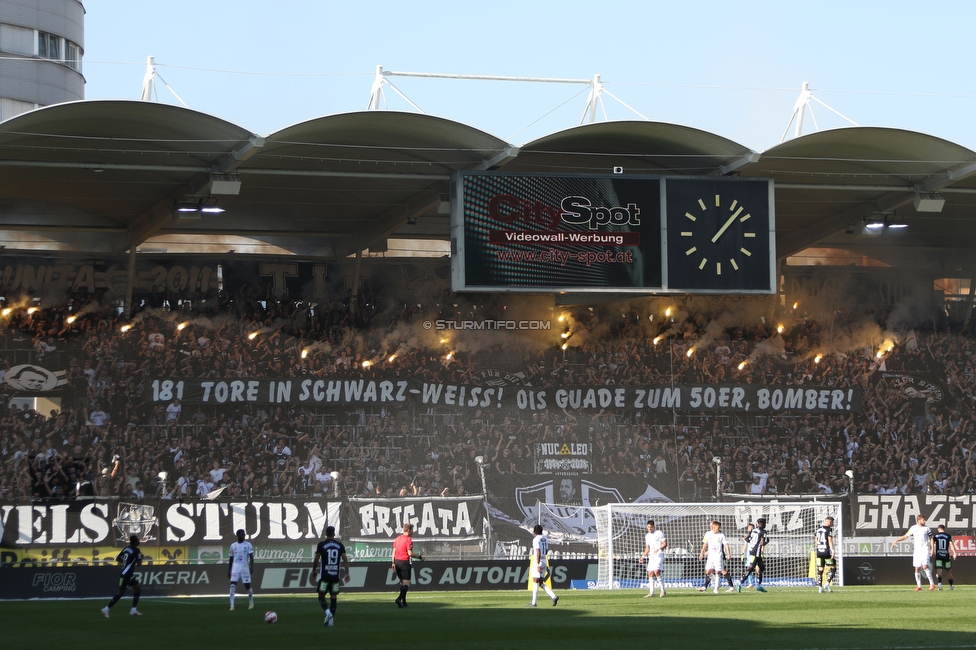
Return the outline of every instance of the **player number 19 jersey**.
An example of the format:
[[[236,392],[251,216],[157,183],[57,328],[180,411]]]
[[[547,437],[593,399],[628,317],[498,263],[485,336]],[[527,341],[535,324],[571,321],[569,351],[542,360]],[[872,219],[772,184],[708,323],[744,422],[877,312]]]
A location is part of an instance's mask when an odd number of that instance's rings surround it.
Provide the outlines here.
[[[341,556],[346,552],[343,544],[337,540],[333,539],[329,539],[319,543],[316,549],[316,553],[320,556],[322,560],[320,580],[335,582],[339,580],[340,572],[340,564]]]

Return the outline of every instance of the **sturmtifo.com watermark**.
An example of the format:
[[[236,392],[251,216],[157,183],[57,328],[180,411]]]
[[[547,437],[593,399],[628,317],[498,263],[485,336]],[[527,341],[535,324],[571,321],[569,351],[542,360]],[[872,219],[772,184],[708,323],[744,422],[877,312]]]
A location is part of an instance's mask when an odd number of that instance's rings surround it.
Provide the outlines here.
[[[498,320],[486,319],[484,320],[440,320],[432,321],[428,320],[423,322],[424,329],[449,330],[552,330],[552,325],[550,320]]]

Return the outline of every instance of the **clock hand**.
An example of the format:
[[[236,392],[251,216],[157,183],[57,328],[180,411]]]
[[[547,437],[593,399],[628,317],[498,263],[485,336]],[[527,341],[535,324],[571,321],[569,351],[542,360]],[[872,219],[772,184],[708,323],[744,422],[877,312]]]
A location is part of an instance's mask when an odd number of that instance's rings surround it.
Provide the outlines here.
[[[739,208],[724,224],[713,237],[711,240],[712,243],[715,243],[729,227],[743,210],[743,207],[739,207]]]

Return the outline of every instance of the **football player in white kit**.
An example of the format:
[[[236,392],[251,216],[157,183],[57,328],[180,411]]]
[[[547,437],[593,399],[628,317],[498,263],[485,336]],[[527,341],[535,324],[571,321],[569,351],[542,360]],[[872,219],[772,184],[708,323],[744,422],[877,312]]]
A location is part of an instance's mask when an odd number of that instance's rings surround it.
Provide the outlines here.
[[[248,594],[249,609],[253,609],[254,605],[253,598],[253,591],[251,581],[251,574],[253,570],[254,549],[251,543],[245,540],[245,531],[241,529],[236,532],[237,542],[232,543],[230,547],[230,556],[228,566],[228,577],[230,581],[230,610],[234,610],[236,589],[238,581],[243,582]]]
[[[558,602],[559,598],[546,582],[549,574],[547,562],[547,556],[549,545],[548,539],[543,533],[542,525],[536,525],[533,530],[534,534],[532,552],[534,559],[534,563],[532,575],[532,597],[529,607],[536,607],[540,584],[552,601],[554,607]]]
[[[699,555],[699,560],[706,558],[707,554],[705,569],[706,576],[712,575],[713,593],[717,594],[719,590],[719,576],[727,574],[724,564],[724,557],[732,557],[726,536],[721,531],[721,523],[713,520],[710,524],[710,531],[704,534],[702,548]],[[728,591],[734,591],[734,587],[730,587]]]
[[[654,521],[646,521],[647,532],[645,536],[646,546],[639,562],[647,562],[646,566],[649,588],[649,592],[645,597],[654,597],[655,585],[660,588],[660,597],[664,597],[666,593],[661,576],[663,568],[664,550],[668,545],[664,531],[656,530]]]
[[[906,533],[892,542],[892,549],[898,543],[912,536],[914,546],[913,563],[917,591],[922,591],[921,572],[924,571],[928,579],[930,591],[936,590],[930,565],[930,558],[933,552],[933,536],[930,528],[925,525],[926,517],[918,514],[916,518],[917,523],[909,528]]]

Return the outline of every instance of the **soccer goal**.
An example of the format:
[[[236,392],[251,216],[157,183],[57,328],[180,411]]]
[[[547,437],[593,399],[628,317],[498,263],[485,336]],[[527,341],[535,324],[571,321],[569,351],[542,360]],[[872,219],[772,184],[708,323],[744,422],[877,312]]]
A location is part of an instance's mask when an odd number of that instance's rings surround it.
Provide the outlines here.
[[[763,580],[764,586],[812,586],[816,584],[813,548],[815,532],[827,516],[834,517],[833,534],[837,568],[834,584],[841,585],[843,572],[842,504],[837,502],[744,502],[740,503],[698,503],[610,504],[593,509],[597,529],[598,577],[593,589],[647,588],[646,568],[639,560],[645,548],[646,522],[653,519],[657,529],[664,532],[668,540],[662,576],[667,587],[697,587],[703,585],[704,563],[698,559],[703,537],[712,520],[720,521],[733,557],[726,559],[726,569],[736,582],[745,571],[744,543],[748,524],[765,517],[768,541],[765,550],[765,569]]]

